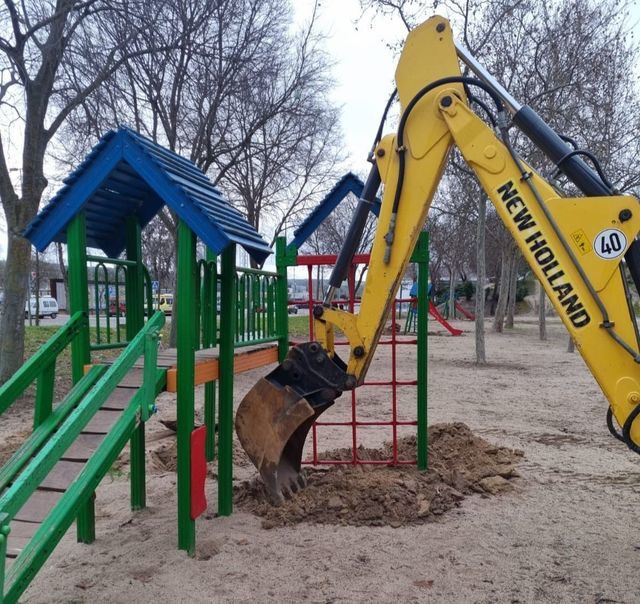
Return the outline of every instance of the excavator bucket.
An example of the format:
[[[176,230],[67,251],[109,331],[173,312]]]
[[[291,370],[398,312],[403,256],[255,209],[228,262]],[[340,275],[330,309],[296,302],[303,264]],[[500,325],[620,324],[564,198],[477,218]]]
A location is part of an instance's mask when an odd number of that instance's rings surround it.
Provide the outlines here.
[[[236,416],[236,431],[240,442],[249,457],[260,473],[272,502],[277,505],[306,485],[305,479],[301,471],[302,455],[305,441],[310,428],[317,419],[347,387],[354,387],[355,382],[346,375],[344,364],[335,356],[331,359],[316,341],[292,348],[283,362],[265,378],[261,378],[240,403]]]

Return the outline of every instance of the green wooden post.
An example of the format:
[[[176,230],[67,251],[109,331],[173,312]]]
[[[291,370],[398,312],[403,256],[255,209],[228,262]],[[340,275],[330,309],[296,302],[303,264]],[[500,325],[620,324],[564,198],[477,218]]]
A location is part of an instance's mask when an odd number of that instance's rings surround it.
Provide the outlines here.
[[[5,564],[6,560],[7,542],[10,531],[8,514],[0,512],[0,602],[4,602],[4,586],[6,570]]]
[[[125,275],[126,330],[127,341],[131,342],[144,325],[144,275],[142,263],[141,240],[141,229],[135,214],[127,217],[125,228],[125,243],[127,260],[136,262],[135,266],[128,265]],[[144,508],[146,504],[145,471],[145,421],[140,421],[132,434],[130,441],[130,486],[131,508],[135,510]]]
[[[69,295],[69,309],[71,313],[82,312],[88,317],[89,312],[88,303],[88,289],[86,243],[86,224],[84,212],[79,212],[71,221],[67,229],[67,236]],[[90,353],[89,330],[88,322],[80,328],[78,334],[71,343],[72,359],[72,380],[75,385],[84,375],[84,366],[91,362]],[[95,539],[95,509],[94,505],[95,495],[92,494],[78,512],[77,521],[77,538],[79,542],[92,543]]]
[[[50,364],[43,368],[41,373],[38,377],[37,382],[34,421],[34,429],[38,427],[52,412],[52,408],[54,392],[55,366],[55,358]]]
[[[234,351],[236,312],[235,306],[236,300],[236,251],[235,244],[231,244],[223,251],[221,259],[221,306],[219,356],[219,410],[218,433],[218,514],[225,517],[232,513],[233,503],[232,483],[233,479],[233,400],[234,366]]]
[[[193,556],[195,552],[195,523],[191,518],[191,434],[194,428],[195,376],[195,322],[196,276],[197,267],[196,256],[196,237],[185,222],[180,219],[178,232],[177,330],[177,477],[178,499],[178,547]]]
[[[216,265],[216,255],[207,247],[206,254],[206,268],[203,283],[202,325],[203,333],[203,348],[209,348],[215,345],[216,337],[215,331],[216,325],[215,316],[217,312],[215,295],[217,274]],[[204,389],[204,418],[206,429],[206,438],[205,451],[207,461],[213,461],[215,457],[215,410],[216,394],[215,381],[205,383]]]
[[[413,260],[418,263],[418,290],[417,313],[417,455],[417,462],[418,470],[428,470],[428,419],[427,415],[428,379],[428,312],[429,244],[428,233],[424,231],[420,233]]]
[[[295,249],[287,250],[286,240],[283,236],[276,239],[276,269],[278,274],[276,292],[276,331],[278,339],[278,349],[279,363],[284,360],[289,349],[288,310],[288,287],[287,270],[288,266],[294,265],[297,252]]]

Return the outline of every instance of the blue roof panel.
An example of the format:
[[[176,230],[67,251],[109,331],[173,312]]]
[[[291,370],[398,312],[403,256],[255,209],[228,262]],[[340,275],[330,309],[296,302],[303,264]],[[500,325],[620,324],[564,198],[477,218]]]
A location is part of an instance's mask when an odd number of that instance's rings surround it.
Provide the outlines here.
[[[143,228],[166,205],[185,221],[201,240],[217,254],[234,242],[241,246],[261,265],[271,252],[269,246],[238,210],[225,199],[220,189],[213,185],[202,171],[190,161],[148,139],[128,128],[122,128],[105,134],[77,168],[63,180],[64,185],[25,230],[25,235],[40,252],[53,241],[66,241],[66,226],[80,210],[86,210],[87,246],[101,249],[110,257],[117,257],[124,248],[124,225],[127,217],[134,214]]]
[[[294,236],[288,247],[293,247],[299,249],[339,204],[350,192],[360,198],[364,187],[364,182],[352,172],[348,172],[344,176],[340,178],[324,198],[312,211],[295,230],[293,234]],[[378,217],[381,201],[377,197],[371,211]]]

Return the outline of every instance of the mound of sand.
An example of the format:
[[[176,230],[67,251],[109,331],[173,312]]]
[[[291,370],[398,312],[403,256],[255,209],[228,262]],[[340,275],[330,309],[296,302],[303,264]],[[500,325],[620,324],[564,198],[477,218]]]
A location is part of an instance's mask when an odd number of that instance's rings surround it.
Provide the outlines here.
[[[243,483],[236,488],[235,499],[238,508],[263,517],[262,528],[279,527],[303,522],[363,526],[399,526],[423,523],[432,520],[456,506],[469,494],[478,493],[486,496],[493,495],[512,488],[510,480],[518,475],[515,466],[523,452],[493,445],[476,435],[463,423],[433,425],[429,429],[429,471],[420,473],[414,466],[331,466],[327,469],[307,469],[308,487],[277,508],[269,503],[262,483],[257,479]],[[380,449],[357,448],[357,457],[363,460],[384,460],[390,458],[390,445],[386,444]],[[400,460],[414,458],[416,447],[415,437],[400,439],[398,452]],[[349,448],[326,452],[322,457],[327,459],[350,460],[352,453]]]

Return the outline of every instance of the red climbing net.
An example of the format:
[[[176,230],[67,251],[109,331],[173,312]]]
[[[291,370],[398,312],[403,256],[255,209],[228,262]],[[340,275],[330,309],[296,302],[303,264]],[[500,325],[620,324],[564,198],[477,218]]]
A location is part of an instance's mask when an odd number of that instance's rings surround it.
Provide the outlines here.
[[[400,379],[398,375],[398,346],[417,346],[417,337],[403,337],[398,333],[400,326],[396,319],[403,308],[408,310],[411,298],[395,299],[390,312],[391,328],[379,341],[379,346],[390,346],[390,376],[386,379],[374,379],[370,372],[368,379],[358,388],[344,396],[350,396],[351,404],[344,419],[323,421],[322,417],[313,425],[310,455],[303,463],[314,465],[355,464],[378,464],[389,465],[416,464],[415,458],[406,459],[399,455],[398,447],[399,429],[406,426],[417,426],[417,419],[403,419],[398,416],[398,389],[407,386],[417,386],[417,379]],[[358,447],[362,442],[360,430],[372,426],[389,428],[389,437],[384,439],[390,442],[391,450],[389,459],[362,459],[358,457]],[[362,387],[377,387],[386,389],[389,393],[390,407],[384,418],[359,418],[358,393]],[[334,266],[337,257],[333,255],[298,255],[297,266],[307,266],[307,283],[308,299],[303,301],[309,312],[309,328],[310,340],[314,339],[313,307],[323,301],[314,298],[314,287],[313,271],[314,267]],[[351,449],[351,459],[326,459],[319,451],[319,434],[328,427],[332,430],[339,428],[347,428],[350,434],[341,445]],[[336,299],[332,301],[338,306],[353,312],[360,299],[356,297],[356,271],[358,266],[369,265],[369,254],[358,254],[354,258],[348,274],[348,298]],[[335,339],[335,346],[348,346],[348,341]],[[302,302],[288,302],[300,306]]]

